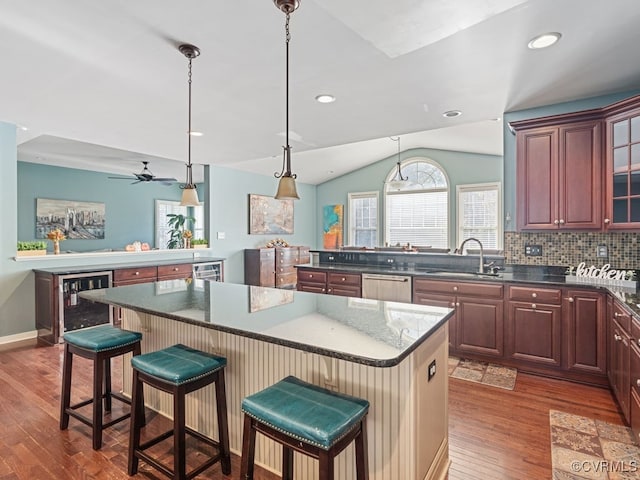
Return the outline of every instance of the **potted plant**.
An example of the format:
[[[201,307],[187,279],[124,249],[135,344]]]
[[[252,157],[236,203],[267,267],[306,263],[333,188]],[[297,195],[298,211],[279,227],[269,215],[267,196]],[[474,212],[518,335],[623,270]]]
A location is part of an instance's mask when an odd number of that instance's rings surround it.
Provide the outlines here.
[[[191,240],[191,242],[192,248],[196,249],[200,249],[207,248],[208,246],[208,239],[196,238]]]
[[[17,257],[30,256],[37,256],[46,255],[46,251],[47,245],[45,241],[17,241]]]
[[[170,228],[169,233],[170,237],[166,247],[169,249],[184,248],[184,239],[183,235],[187,229],[187,222],[194,223],[196,222],[194,217],[181,214],[167,214],[168,219],[167,223]]]

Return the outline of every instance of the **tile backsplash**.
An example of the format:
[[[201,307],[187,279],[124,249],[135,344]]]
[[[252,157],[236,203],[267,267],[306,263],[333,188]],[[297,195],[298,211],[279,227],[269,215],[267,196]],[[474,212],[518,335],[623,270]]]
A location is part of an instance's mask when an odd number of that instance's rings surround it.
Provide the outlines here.
[[[505,264],[575,266],[583,261],[588,265],[602,265],[608,263],[614,268],[625,269],[640,269],[640,235],[636,233],[564,232],[505,232],[504,240]],[[542,256],[525,256],[525,245],[542,245]],[[606,245],[608,252],[608,257],[604,258],[597,257],[596,252],[598,245]]]

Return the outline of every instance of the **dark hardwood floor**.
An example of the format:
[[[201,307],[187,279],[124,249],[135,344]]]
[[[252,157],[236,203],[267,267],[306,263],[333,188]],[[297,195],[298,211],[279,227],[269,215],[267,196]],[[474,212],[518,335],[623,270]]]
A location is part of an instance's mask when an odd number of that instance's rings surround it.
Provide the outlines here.
[[[451,465],[448,480],[535,480],[551,478],[551,463],[549,439],[549,410],[554,409],[623,424],[609,390],[527,375],[519,374],[515,392],[454,379],[450,381],[450,449]],[[105,431],[103,449],[97,452],[91,449],[90,433],[87,427],[72,419],[68,431],[60,431],[58,426],[62,347],[36,347],[33,342],[0,347],[0,479],[42,480],[47,479],[127,479],[126,467],[128,436],[128,423],[124,422]],[[91,372],[88,362],[77,358],[74,368],[74,395],[90,396]],[[234,456],[231,477],[225,477],[217,466],[199,477],[205,479],[239,478],[239,458]],[[134,478],[160,479],[164,477],[141,462],[140,471]],[[264,471],[257,471],[256,480],[271,480],[278,477]],[[159,431],[169,423],[159,417],[154,424]],[[188,461],[195,466],[199,461],[197,451]]]

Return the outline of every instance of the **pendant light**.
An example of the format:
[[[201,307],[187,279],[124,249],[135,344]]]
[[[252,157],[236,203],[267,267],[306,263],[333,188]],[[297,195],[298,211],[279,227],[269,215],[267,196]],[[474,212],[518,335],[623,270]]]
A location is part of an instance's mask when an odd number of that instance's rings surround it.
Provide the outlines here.
[[[291,173],[291,148],[289,144],[289,49],[290,35],[289,26],[290,14],[298,8],[300,4],[300,0],[274,0],[274,4],[286,15],[285,29],[286,51],[286,146],[283,147],[283,165],[281,173],[275,172],[274,176],[279,179],[278,188],[274,199],[299,199],[296,188],[295,180],[297,175]]]
[[[398,146],[397,166],[397,170],[395,175],[393,179],[388,182],[389,187],[395,190],[399,190],[405,186],[409,180],[408,177],[403,177],[401,170],[400,153],[400,136],[396,137],[398,138],[388,137],[392,140],[397,142]]]
[[[192,96],[191,92],[192,78],[192,60],[200,55],[200,50],[196,46],[188,44],[183,44],[179,46],[179,50],[188,60],[188,146],[188,158],[187,169],[186,184],[180,187],[183,189],[182,198],[180,206],[198,206],[200,205],[196,189],[196,185],[193,183],[191,157],[191,138],[192,134],[191,125],[191,100]]]

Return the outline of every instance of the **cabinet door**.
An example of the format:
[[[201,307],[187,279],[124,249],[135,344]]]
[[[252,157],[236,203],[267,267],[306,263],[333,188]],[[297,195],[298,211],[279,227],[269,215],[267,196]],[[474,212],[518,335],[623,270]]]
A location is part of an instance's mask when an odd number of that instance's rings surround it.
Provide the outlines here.
[[[561,363],[561,307],[557,305],[552,305],[510,301],[508,305],[508,316],[505,330],[506,334],[505,347],[507,357],[512,359],[559,367]]]
[[[558,228],[558,129],[554,127],[528,129],[517,133],[517,190],[518,228],[541,230]]]
[[[564,320],[565,325],[564,334],[566,354],[566,369],[601,374],[606,374],[606,340],[605,317],[605,303],[604,296],[600,293],[581,290],[567,290],[563,306]]]
[[[630,352],[630,380],[631,384],[630,409],[630,422],[636,442],[640,442],[640,348],[637,342],[631,345]]]
[[[636,229],[640,227],[640,108],[609,117],[606,123],[606,186],[605,190],[606,208],[604,223],[608,229]]]
[[[601,133],[601,121],[591,121],[571,124],[560,127],[559,132],[559,190],[558,223],[560,229],[602,229],[602,188],[603,166],[602,158]]]
[[[504,352],[503,326],[504,322],[503,301],[483,298],[475,298],[458,296],[456,300],[457,328],[456,343],[456,350],[463,352],[475,353],[497,357],[502,357]]]
[[[613,382],[611,386],[615,397],[626,420],[629,421],[630,405],[630,341],[629,336],[616,321],[612,321],[612,334],[610,341],[612,368]]]
[[[438,295],[423,293],[414,291],[413,303],[427,305],[449,308],[456,308],[456,300],[454,296]],[[449,336],[449,351],[455,353],[456,349],[455,348],[457,325],[456,312],[450,317],[448,326]]]

